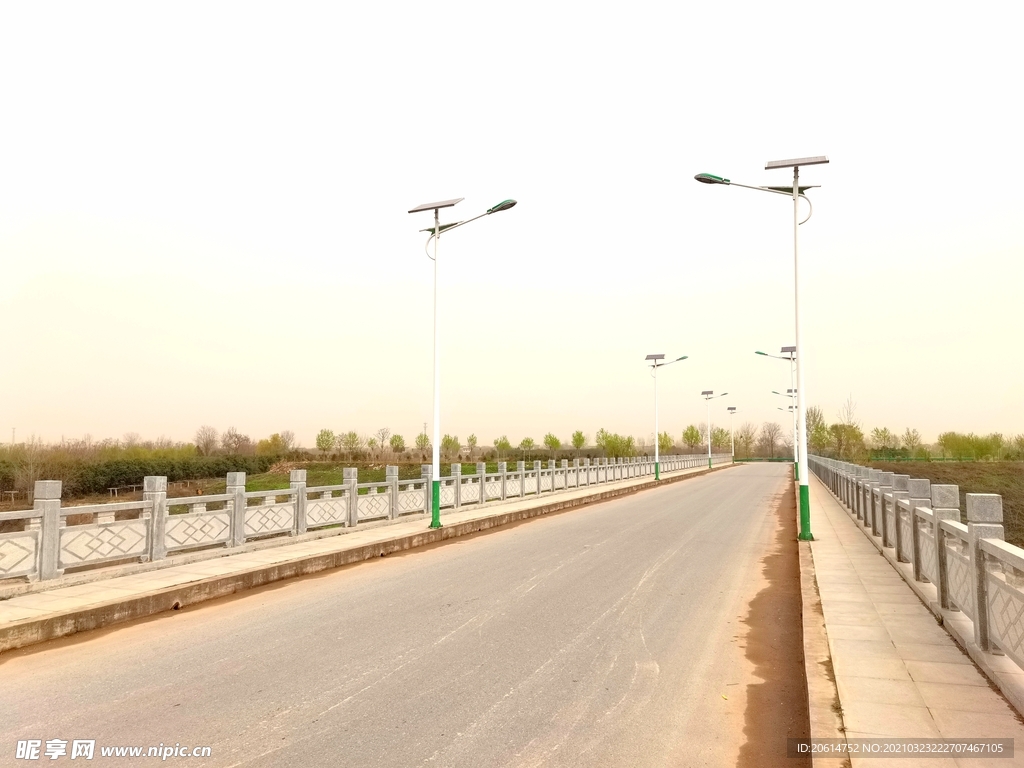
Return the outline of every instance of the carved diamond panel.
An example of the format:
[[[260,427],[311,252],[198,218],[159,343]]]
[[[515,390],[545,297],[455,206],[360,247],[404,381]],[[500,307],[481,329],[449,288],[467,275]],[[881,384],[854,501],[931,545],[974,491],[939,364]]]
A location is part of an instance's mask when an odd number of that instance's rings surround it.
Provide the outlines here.
[[[508,477],[506,483],[506,493],[507,497],[519,496],[521,492],[521,483],[519,477]]]
[[[886,536],[887,540],[883,543],[888,547],[895,547],[895,519],[890,505],[886,505],[884,512],[886,523]]]
[[[551,491],[551,482],[552,478],[548,475],[543,475],[540,477],[541,489],[543,491]]]
[[[293,524],[294,508],[292,504],[275,504],[247,508],[245,515],[245,536],[255,536],[292,530]]]
[[[566,486],[566,474],[559,474],[555,476],[555,489],[564,489]]]
[[[307,517],[307,528],[346,522],[348,517],[348,500],[347,496],[324,499],[308,499],[306,511]]]
[[[973,599],[971,593],[970,564],[969,558],[960,552],[963,546],[958,539],[951,540],[947,537],[946,546],[948,589],[950,598],[957,607],[966,615],[973,620],[975,615]]]
[[[486,497],[488,500],[501,498],[501,484],[500,479],[496,481],[488,481],[486,484]]]
[[[129,520],[95,525],[72,526],[62,529],[60,537],[60,565],[65,568],[84,563],[144,555],[147,549],[147,520]]]
[[[1009,656],[1019,665],[1024,666],[1024,597],[1019,588],[1014,586],[998,574],[989,573],[987,577],[990,631],[991,636],[997,643],[1000,649]],[[1020,582],[1020,578],[1010,578],[1014,581]]]
[[[359,496],[358,505],[358,519],[363,520],[386,518],[390,515],[390,495],[386,493],[369,493],[364,495]]]
[[[424,489],[418,489],[410,488],[399,491],[399,513],[414,512],[424,512]]]
[[[920,519],[918,531],[921,562],[920,568],[922,575],[935,585],[938,580],[938,573],[935,543],[932,524]]]
[[[230,517],[227,511],[222,512],[192,515],[174,515],[168,516],[165,530],[165,544],[167,549],[171,550],[226,541],[230,535]]]
[[[0,535],[0,578],[5,578],[34,573],[36,569],[38,542],[37,533],[33,531],[25,531]]]
[[[479,501],[480,484],[470,482],[462,485],[461,492],[461,503],[466,503]]]
[[[441,507],[454,505],[455,495],[455,491],[454,486],[443,482],[440,488],[440,505]]]
[[[535,475],[528,475],[525,480],[525,494],[537,493],[537,479]]]
[[[900,509],[899,519],[898,523],[900,527],[901,554],[905,562],[912,562],[913,558],[913,552],[912,531],[909,518],[905,512]]]

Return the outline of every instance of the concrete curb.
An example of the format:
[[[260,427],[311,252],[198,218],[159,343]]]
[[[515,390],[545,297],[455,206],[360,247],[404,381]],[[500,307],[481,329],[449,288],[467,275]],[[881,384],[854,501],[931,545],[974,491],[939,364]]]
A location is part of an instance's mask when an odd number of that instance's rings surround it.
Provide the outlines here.
[[[90,630],[97,629],[220,598],[294,577],[312,574],[361,562],[394,553],[440,543],[471,534],[494,529],[533,518],[578,508],[716,472],[736,465],[728,464],[724,466],[643,483],[623,488],[608,489],[588,496],[554,501],[536,506],[449,524],[439,529],[427,529],[381,541],[323,554],[301,556],[296,559],[158,589],[142,594],[86,607],[13,622],[0,627],[0,653]]]
[[[837,739],[845,742],[846,738],[838,689],[835,679],[823,611],[816,580],[811,541],[798,541],[802,603],[803,651],[808,692],[808,703],[811,739]],[[850,766],[849,759],[813,755],[812,765],[818,767],[831,767]]]
[[[972,660],[981,672],[1004,697],[1016,713],[1024,715],[1024,671],[1007,657],[984,652],[974,643],[973,622],[961,613],[941,609],[934,584],[915,582],[911,563],[897,563],[894,552],[882,546],[881,539],[873,535],[829,488],[817,478],[814,479],[832,496],[853,520],[861,531],[928,609],[953,640]]]

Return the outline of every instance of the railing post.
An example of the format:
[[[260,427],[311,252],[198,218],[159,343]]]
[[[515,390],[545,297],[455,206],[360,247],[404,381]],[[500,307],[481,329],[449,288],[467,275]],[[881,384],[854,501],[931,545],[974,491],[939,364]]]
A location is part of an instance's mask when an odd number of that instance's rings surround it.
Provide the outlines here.
[[[982,539],[993,539],[1004,540],[1002,498],[997,494],[975,494],[967,493],[966,498],[966,508],[968,523],[968,536],[970,548],[972,591],[975,601],[974,637],[977,645],[984,651],[991,651],[989,631],[985,555],[980,545]]]
[[[553,494],[556,490],[556,480],[555,480],[557,469],[557,462],[552,459],[548,459],[548,467],[550,471],[551,476],[550,480],[551,486],[550,490]]]
[[[460,463],[456,462],[450,464],[450,475],[452,479],[453,489],[453,509],[459,509],[461,506],[461,488],[462,476]]]
[[[916,581],[929,581],[921,573],[920,520],[916,513],[917,507],[925,507],[930,508],[930,481],[926,479],[908,479],[907,485],[911,518],[911,526],[913,562],[913,576]],[[938,558],[937,544],[938,538],[937,533],[935,537],[936,545],[936,558]]]
[[[569,472],[568,467],[568,462],[566,459],[562,459],[560,463],[561,465],[561,471],[563,479],[563,490],[568,492],[569,488],[568,477]]]
[[[951,610],[952,606],[949,600],[948,571],[948,566],[944,536],[941,526],[941,520],[953,520],[960,523],[959,494],[959,489],[957,485],[945,484],[931,484],[930,493],[932,509],[935,519],[938,578],[937,589],[941,608]]]
[[[498,462],[498,470],[501,477],[500,481],[501,485],[501,500],[505,500],[507,496],[507,462],[503,461]]]
[[[909,475],[893,474],[892,481],[892,503],[893,507],[895,554],[897,562],[908,562],[901,554],[903,543],[902,527],[900,524],[900,510],[899,501],[909,499],[908,485]]]
[[[428,464],[421,464],[421,479],[423,488],[424,506],[424,513],[429,517],[432,513],[432,465]]]
[[[163,476],[145,476],[143,486],[143,501],[151,501],[153,505],[150,514],[150,544],[148,553],[150,561],[166,558],[166,541],[165,536],[166,524],[167,478]]]
[[[62,575],[64,570],[59,567],[60,534],[63,523],[60,512],[61,504],[62,481],[54,480],[41,480],[34,483],[33,510],[39,512],[41,529],[40,542],[39,576],[41,580],[53,579]]]
[[[307,532],[307,469],[294,469],[289,472],[290,489],[295,495],[295,517],[293,531],[296,536]]]
[[[884,500],[880,494],[876,495],[876,490],[882,487],[882,471],[869,468],[868,503],[866,507],[866,526],[870,525],[873,536],[881,535],[884,548],[885,544],[885,521],[884,510],[880,509]]]
[[[390,494],[389,519],[397,519],[399,515],[399,488],[398,484],[399,476],[399,470],[398,466],[392,465],[386,465],[385,472],[386,472],[385,479],[388,485]]]
[[[542,489],[542,479],[541,475],[542,469],[542,463],[538,460],[533,461],[533,469],[535,474],[536,484],[536,496],[540,496]]]
[[[478,505],[483,506],[487,501],[486,462],[477,462],[476,467],[476,473],[479,478],[479,500]]]
[[[231,502],[231,534],[230,545],[234,547],[241,546],[245,540],[245,527],[246,505],[245,491],[246,473],[242,472],[228,472],[226,480],[226,493],[234,496]]]
[[[521,498],[525,496],[525,461],[517,461],[517,471],[519,475],[520,479],[520,494],[519,494]]]
[[[358,468],[343,468],[343,482],[348,488],[348,519],[347,523],[348,527],[354,527],[358,525],[358,506],[359,502],[358,485]],[[429,475],[424,494],[426,498],[425,507],[425,511],[430,514],[430,494]]]

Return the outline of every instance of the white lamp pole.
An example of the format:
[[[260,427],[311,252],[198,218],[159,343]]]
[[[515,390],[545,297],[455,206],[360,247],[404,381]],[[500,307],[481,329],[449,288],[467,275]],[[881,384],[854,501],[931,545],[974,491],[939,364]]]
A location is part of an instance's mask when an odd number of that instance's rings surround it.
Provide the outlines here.
[[[655,385],[655,479],[660,480],[660,455],[659,451],[660,445],[658,402],[657,375],[658,368],[683,360],[687,359],[688,356],[682,356],[667,363],[660,362],[665,358],[665,354],[650,354],[646,356],[645,360],[652,361],[650,365]]]
[[[769,161],[765,166],[765,170],[793,168],[793,183],[788,187],[750,186],[736,183],[722,177],[702,173],[695,176],[696,181],[709,184],[724,184],[791,196],[793,201],[794,263],[794,289],[796,360],[797,420],[798,425],[797,472],[799,485],[800,523],[799,540],[813,540],[810,525],[809,486],[807,455],[806,414],[806,390],[804,378],[806,355],[801,343],[801,324],[799,306],[800,284],[799,266],[798,227],[810,219],[811,211],[803,221],[799,221],[799,199],[804,199],[810,204],[809,200],[803,193],[812,186],[799,186],[799,167],[807,165],[828,164],[828,158],[823,156],[787,160]]]
[[[712,468],[712,430],[710,416],[710,400],[725,396],[729,393],[725,392],[715,396],[712,390],[706,391],[702,391],[701,395],[705,398],[707,406],[707,434],[708,456],[708,461],[709,469]]]
[[[439,224],[439,209],[454,206],[465,198],[457,198],[433,203],[421,204],[408,212],[413,213],[434,210],[434,226],[421,231],[430,233],[425,246],[429,249],[430,239],[434,240],[433,257],[427,250],[427,255],[434,260],[433,313],[433,428],[432,451],[432,482],[431,486],[432,506],[431,528],[440,528],[440,399],[438,300],[438,244],[441,233],[461,226],[487,215],[508,209],[516,205],[516,201],[511,199],[503,201],[486,212],[466,221],[445,225]]]
[[[737,409],[735,406],[730,406],[726,408],[730,416],[731,451],[732,458],[735,459],[734,422],[733,416],[735,416]]]

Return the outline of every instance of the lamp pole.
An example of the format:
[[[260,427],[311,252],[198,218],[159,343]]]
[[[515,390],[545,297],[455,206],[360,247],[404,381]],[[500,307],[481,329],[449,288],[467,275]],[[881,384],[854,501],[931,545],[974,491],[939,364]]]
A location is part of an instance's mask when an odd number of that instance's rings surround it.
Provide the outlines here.
[[[735,416],[737,409],[735,406],[730,406],[726,408],[730,416],[731,451],[732,458],[735,459],[734,422],[733,416]]]
[[[433,210],[434,216],[434,226],[421,231],[430,233],[425,246],[428,250],[433,238],[433,257],[427,249],[427,255],[434,263],[433,306],[433,422],[431,504],[432,512],[430,528],[440,528],[440,395],[438,297],[438,245],[441,233],[461,226],[493,213],[506,210],[516,205],[517,201],[509,199],[502,202],[482,214],[465,221],[444,225],[439,222],[439,209],[452,207],[465,198],[458,198],[419,205],[407,212],[414,213]]]
[[[712,469],[712,430],[710,416],[710,400],[725,396],[729,393],[725,392],[715,396],[712,390],[701,391],[701,395],[705,398],[707,406],[707,434],[708,456],[708,461],[709,469]]]
[[[659,420],[657,376],[657,369],[688,358],[688,356],[682,356],[666,363],[662,362],[665,356],[664,354],[648,354],[644,360],[651,361],[650,366],[654,380],[655,398],[655,479],[660,480],[660,456],[659,449],[660,445]]]
[[[696,174],[695,179],[701,183],[733,185],[755,190],[791,196],[793,201],[794,269],[794,306],[796,359],[797,421],[799,435],[797,453],[797,478],[799,485],[800,525],[799,540],[813,540],[810,525],[809,484],[807,457],[806,412],[806,392],[804,373],[806,359],[805,350],[802,346],[801,322],[799,305],[800,287],[798,227],[810,219],[811,210],[802,222],[799,218],[799,199],[805,199],[810,207],[810,200],[802,193],[813,186],[801,186],[799,182],[799,170],[801,166],[826,164],[830,161],[824,156],[766,162],[765,170],[793,168],[793,181],[790,187],[751,186],[736,183],[724,178],[710,174]]]

